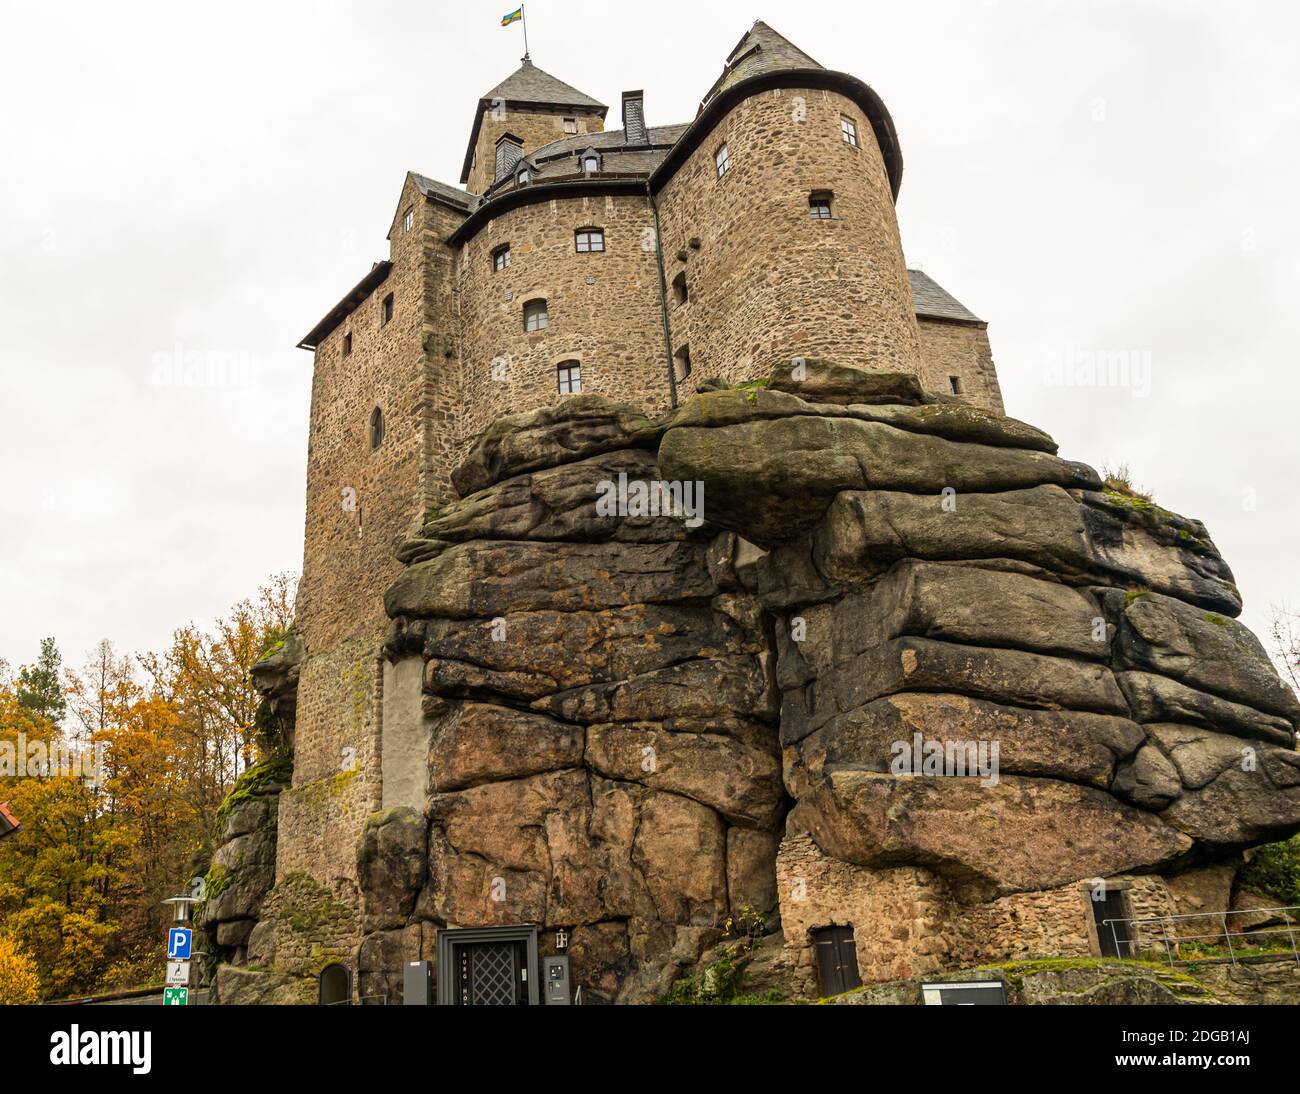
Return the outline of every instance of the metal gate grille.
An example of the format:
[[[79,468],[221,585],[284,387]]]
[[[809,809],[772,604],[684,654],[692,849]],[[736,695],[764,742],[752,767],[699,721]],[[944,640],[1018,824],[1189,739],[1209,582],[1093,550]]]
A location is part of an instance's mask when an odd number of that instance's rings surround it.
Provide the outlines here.
[[[462,952],[462,961],[468,965],[469,1005],[514,1005],[516,1001],[516,985],[517,971],[515,959],[516,948],[513,943],[489,943],[469,946]]]

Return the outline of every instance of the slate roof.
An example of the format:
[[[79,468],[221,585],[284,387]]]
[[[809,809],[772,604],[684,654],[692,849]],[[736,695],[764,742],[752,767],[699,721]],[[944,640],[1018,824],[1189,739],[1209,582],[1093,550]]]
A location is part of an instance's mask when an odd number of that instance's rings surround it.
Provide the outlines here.
[[[519,69],[480,98],[490,102],[499,99],[514,102],[595,108],[604,111],[608,109],[607,105],[582,92],[535,66],[529,59],[525,58]]]
[[[915,312],[919,316],[963,323],[985,326],[985,322],[976,316],[921,270],[907,269],[913,299]]]
[[[528,58],[524,58],[520,68],[480,98],[475,114],[462,170],[461,183],[468,180],[475,147],[481,127],[484,109],[490,107],[494,101],[501,100],[511,103],[575,108],[599,113],[603,120],[608,110],[607,105],[576,89],[535,66]]]
[[[755,22],[726,59],[724,70],[701,102],[701,109],[720,91],[744,79],[764,73],[786,69],[821,69],[821,65],[761,20]]]
[[[410,175],[424,196],[434,198],[459,209],[472,210],[479,200],[476,196],[468,192],[427,177],[412,171]]]

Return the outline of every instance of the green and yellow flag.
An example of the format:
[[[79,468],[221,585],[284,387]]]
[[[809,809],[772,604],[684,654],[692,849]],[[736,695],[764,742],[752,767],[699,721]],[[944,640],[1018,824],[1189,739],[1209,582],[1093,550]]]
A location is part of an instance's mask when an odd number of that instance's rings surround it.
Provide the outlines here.
[[[501,26],[507,26],[517,21],[522,20],[523,14],[522,6],[517,9],[503,16],[501,22]]]

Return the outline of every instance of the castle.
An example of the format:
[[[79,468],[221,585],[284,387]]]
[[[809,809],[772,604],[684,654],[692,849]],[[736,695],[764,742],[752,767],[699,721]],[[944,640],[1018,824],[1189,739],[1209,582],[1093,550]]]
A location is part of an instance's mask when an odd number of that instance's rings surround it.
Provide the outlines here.
[[[785,504],[789,533],[715,500],[724,533],[707,548],[652,523],[647,540],[602,527],[576,537],[606,549],[553,619],[601,631],[576,657],[641,664],[644,653],[609,653],[610,612],[642,611],[627,633],[696,635],[695,657],[714,669],[691,686],[729,697],[725,716],[648,697],[632,715],[572,713],[560,676],[586,687],[603,669],[553,671],[550,694],[524,664],[573,634],[534,631],[570,554],[551,562],[485,561],[491,541],[569,540],[492,517],[504,479],[535,491],[527,520],[561,518],[536,492],[547,467],[646,470],[646,436],[659,445],[658,462],[706,480],[714,465],[680,437],[764,425],[746,415],[837,429],[846,405],[878,435],[965,445],[934,483],[978,481],[977,490],[1040,489],[1051,504],[1080,509],[1091,561],[973,562],[971,590],[996,598],[1012,637],[983,636],[991,648],[1034,640],[1016,605],[1110,620],[1111,638],[1123,631],[1125,577],[1234,615],[1229,573],[1196,522],[1179,523],[1174,545],[1131,513],[1103,513],[1110,545],[1101,558],[1099,482],[1089,468],[1057,460],[1051,438],[1005,417],[985,324],[922,272],[906,268],[894,208],[902,178],[901,144],[881,97],[853,75],[827,70],[761,21],[741,37],[689,123],[651,126],[641,90],[622,93],[621,129],[606,130],[607,106],[536,67],[529,59],[476,103],[459,188],[408,172],[393,214],[388,252],[299,343],[314,354],[303,571],[296,619],[293,779],[275,805],[274,886],[258,914],[213,914],[233,966],[346,967],[352,994],[392,990],[404,960],[431,956],[451,929],[498,929],[535,969],[539,928],[573,946],[576,979],[616,996],[655,962],[689,966],[711,922],[750,907],[775,916],[778,878],[814,892],[780,908],[789,964],[809,980],[815,944],[849,980],[1023,949],[1032,944],[1097,950],[1104,936],[1079,900],[1076,883],[1102,874],[1135,894],[1124,909],[1166,907],[1173,898],[1148,875],[1198,864],[1188,836],[1139,824],[1130,805],[1071,798],[1070,808],[1139,827],[1142,849],[1125,858],[1112,831],[1051,876],[1011,879],[938,850],[863,849],[842,823],[852,812],[831,769],[865,763],[860,748],[831,741],[825,716],[791,712],[845,666],[791,654],[790,626],[829,626],[832,592],[819,592],[796,620],[798,559],[762,577],[796,534],[813,536],[806,481]],[[956,662],[919,691],[1010,696],[1025,708],[1020,730],[1061,731],[1042,709],[1078,704],[1094,741],[1061,786],[1111,787],[1148,809],[1166,807],[1174,792],[1149,793],[1153,768],[1169,781],[1112,679],[1100,700],[1031,673],[1039,694],[961,680]],[[634,715],[732,757],[702,780],[666,787],[626,766],[626,720]],[[920,547],[900,554],[915,612],[943,613],[937,588],[959,570],[922,568]],[[796,360],[836,363],[795,417],[779,383],[753,392]],[[991,714],[955,703],[931,712],[922,699],[891,711],[896,730]],[[643,548],[667,590],[601,596]],[[487,427],[505,415],[565,452],[529,460]],[[697,389],[749,391],[722,419],[689,405]],[[509,621],[529,638],[468,650],[466,634]],[[1269,692],[1257,737],[1281,741],[1288,707]],[[1030,585],[1054,567],[1084,593],[1041,596]],[[614,860],[636,862],[635,894],[613,897]],[[1084,638],[1044,639],[1043,650],[1096,658]],[[928,671],[934,644],[904,651],[905,675]],[[1240,837],[1206,843],[1229,848],[1288,824],[1289,813]],[[972,469],[998,444],[1009,454],[987,475]],[[867,470],[822,492],[872,486]],[[582,833],[558,833],[562,814],[584,817]],[[528,893],[519,903],[486,893],[498,884]],[[1139,722],[1195,721],[1162,708]],[[438,566],[438,595],[412,577]],[[1142,560],[1156,550],[1183,552],[1154,568]],[[640,819],[622,837],[618,810]],[[667,434],[650,419],[677,411]],[[1119,586],[1119,606],[1092,586]],[[1176,565],[1201,575],[1179,584]]]

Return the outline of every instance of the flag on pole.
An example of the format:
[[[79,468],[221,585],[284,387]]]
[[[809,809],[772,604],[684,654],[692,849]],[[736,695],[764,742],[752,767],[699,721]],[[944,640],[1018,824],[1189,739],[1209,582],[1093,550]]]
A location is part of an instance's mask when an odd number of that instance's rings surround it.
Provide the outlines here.
[[[522,6],[503,16],[501,20],[501,26],[507,26],[517,21],[521,21],[523,17],[523,9]]]

